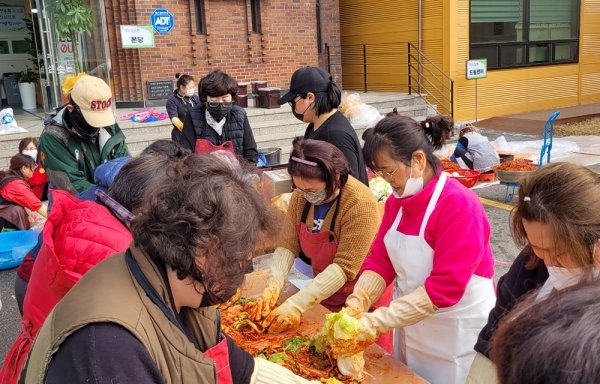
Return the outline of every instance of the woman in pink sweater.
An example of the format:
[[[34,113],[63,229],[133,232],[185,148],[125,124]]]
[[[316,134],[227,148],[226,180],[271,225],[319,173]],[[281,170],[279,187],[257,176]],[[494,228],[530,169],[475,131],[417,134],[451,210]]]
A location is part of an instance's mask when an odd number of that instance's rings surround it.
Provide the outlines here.
[[[395,328],[395,356],[431,383],[464,383],[475,353],[472,347],[495,302],[493,260],[490,244],[490,226],[483,207],[475,194],[444,173],[440,162],[432,152],[443,145],[453,128],[453,120],[444,116],[430,117],[420,124],[408,116],[387,116],[365,134],[364,157],[367,165],[390,183],[395,192],[387,201],[381,227],[361,270],[362,274],[346,303],[350,315],[358,315],[361,332],[357,339],[374,340],[379,333]],[[394,299],[389,307],[383,307],[372,313],[364,313],[395,278],[396,284]]]

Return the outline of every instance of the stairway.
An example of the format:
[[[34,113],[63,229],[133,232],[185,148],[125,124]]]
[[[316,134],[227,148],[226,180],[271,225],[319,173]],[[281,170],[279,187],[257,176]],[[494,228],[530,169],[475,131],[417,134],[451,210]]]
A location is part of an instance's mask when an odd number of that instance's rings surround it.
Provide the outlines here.
[[[293,138],[304,134],[307,124],[299,121],[293,117],[290,107],[286,104],[277,109],[263,109],[250,107],[246,109],[258,148],[282,148],[282,161],[287,161],[290,152]],[[417,95],[411,95],[400,93],[375,92],[360,94],[362,101],[378,109],[382,116],[396,108],[401,115],[413,117],[418,121],[424,120],[428,115],[436,114],[435,107],[428,104],[425,98]],[[128,146],[132,155],[137,155],[152,142],[161,139],[169,139],[172,126],[169,120],[150,123],[135,123],[131,121],[122,121],[118,122],[127,139]],[[0,169],[7,169],[10,158],[17,153],[18,143],[22,138],[30,136],[39,136],[43,128],[42,122],[38,119],[28,126],[20,123],[24,128],[29,129],[27,133],[0,136]],[[356,129],[359,139],[365,129]],[[117,114],[122,115],[127,112],[119,110]]]

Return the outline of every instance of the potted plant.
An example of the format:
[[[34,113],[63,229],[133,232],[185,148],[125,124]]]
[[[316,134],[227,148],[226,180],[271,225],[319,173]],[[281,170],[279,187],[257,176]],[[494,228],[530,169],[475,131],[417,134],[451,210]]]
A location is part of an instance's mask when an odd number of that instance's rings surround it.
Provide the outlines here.
[[[39,75],[27,66],[26,69],[20,72],[16,73],[14,77],[16,82],[18,83],[19,90],[22,102],[22,108],[25,110],[31,110],[36,109],[37,105],[36,100],[36,84],[39,79]]]
[[[53,10],[53,21],[61,39],[69,39],[73,45],[73,50],[76,73],[82,72],[83,70],[80,59],[79,45],[80,35],[85,34],[91,37],[91,32],[94,26],[93,10],[81,0],[53,0],[52,6]]]

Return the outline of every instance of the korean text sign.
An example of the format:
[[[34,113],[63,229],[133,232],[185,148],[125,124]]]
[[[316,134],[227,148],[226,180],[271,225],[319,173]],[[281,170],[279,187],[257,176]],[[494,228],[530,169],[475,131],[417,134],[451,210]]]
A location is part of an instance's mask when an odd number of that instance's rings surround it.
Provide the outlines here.
[[[122,48],[150,48],[155,47],[154,35],[154,31],[152,26],[141,26],[121,25],[120,28],[121,34]]]
[[[466,80],[476,79],[487,78],[487,59],[478,59],[476,60],[468,60],[466,63]]]

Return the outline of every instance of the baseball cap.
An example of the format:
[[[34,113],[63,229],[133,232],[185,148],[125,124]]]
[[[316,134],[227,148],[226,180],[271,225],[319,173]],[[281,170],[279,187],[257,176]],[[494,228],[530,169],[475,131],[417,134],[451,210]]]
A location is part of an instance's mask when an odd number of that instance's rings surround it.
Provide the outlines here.
[[[90,126],[99,128],[109,126],[115,124],[115,119],[111,108],[112,102],[112,93],[110,87],[100,78],[93,76],[83,76],[76,81],[70,94],[71,98],[79,107],[86,121]]]
[[[282,97],[276,102],[280,105],[282,105],[293,100],[298,94],[305,94],[309,92],[322,92],[327,91],[332,78],[332,77],[328,72],[321,68],[317,67],[304,67],[294,72],[291,79],[289,92]]]

